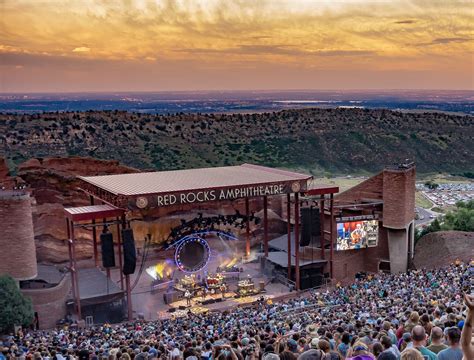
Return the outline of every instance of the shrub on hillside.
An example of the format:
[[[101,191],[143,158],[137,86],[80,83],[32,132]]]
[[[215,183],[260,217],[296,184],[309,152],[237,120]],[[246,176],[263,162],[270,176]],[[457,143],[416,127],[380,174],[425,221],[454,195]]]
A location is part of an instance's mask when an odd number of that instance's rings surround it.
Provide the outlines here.
[[[0,278],[0,333],[6,333],[13,330],[15,326],[19,325],[24,326],[28,326],[32,323],[34,315],[31,301],[29,298],[25,298],[19,289],[14,279],[8,275],[2,275]]]

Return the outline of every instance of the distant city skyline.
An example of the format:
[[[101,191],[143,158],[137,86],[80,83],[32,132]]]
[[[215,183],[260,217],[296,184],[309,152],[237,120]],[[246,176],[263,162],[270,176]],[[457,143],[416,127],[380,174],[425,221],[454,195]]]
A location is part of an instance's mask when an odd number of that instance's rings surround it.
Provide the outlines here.
[[[474,90],[474,14],[471,1],[392,0],[249,1],[203,1],[152,1],[140,0],[118,1],[80,0],[74,1],[46,0],[3,0],[0,6],[2,14],[2,29],[0,37],[0,92],[73,92],[259,90],[321,89],[328,90],[419,89]]]

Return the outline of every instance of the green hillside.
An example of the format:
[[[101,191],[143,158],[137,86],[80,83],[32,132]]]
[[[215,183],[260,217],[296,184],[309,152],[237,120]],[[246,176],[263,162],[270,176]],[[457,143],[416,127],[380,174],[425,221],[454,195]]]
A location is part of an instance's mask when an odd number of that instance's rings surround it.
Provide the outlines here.
[[[160,170],[238,164],[247,162],[294,169],[302,169],[315,173],[361,173],[379,171],[384,165],[409,159],[416,160],[418,173],[448,172],[457,173],[474,170],[474,118],[469,116],[450,115],[442,113],[412,113],[383,110],[348,109],[304,109],[256,114],[181,114],[161,116],[113,111],[103,111],[33,114],[0,114],[0,155],[6,157],[10,163],[16,164],[32,157],[61,156],[91,156],[104,159],[117,159],[127,165],[143,169],[156,169]]]

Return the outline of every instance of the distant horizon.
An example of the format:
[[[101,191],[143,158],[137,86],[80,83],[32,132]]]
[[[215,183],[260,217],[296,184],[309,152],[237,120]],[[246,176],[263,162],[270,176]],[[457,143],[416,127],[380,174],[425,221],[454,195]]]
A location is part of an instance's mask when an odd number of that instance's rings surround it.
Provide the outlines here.
[[[227,93],[236,92],[240,93],[253,92],[304,92],[375,92],[379,91],[386,92],[408,92],[412,91],[419,92],[472,92],[474,95],[474,88],[470,89],[437,89],[395,88],[383,88],[363,89],[349,88],[345,89],[341,88],[339,89],[233,89],[211,89],[207,90],[203,89],[189,90],[122,90],[118,91],[114,90],[94,90],[72,91],[36,91],[32,92],[20,91],[14,91],[6,92],[0,91],[0,95],[19,94],[104,94],[137,93],[144,93],[148,94],[157,93],[205,93],[222,92]]]

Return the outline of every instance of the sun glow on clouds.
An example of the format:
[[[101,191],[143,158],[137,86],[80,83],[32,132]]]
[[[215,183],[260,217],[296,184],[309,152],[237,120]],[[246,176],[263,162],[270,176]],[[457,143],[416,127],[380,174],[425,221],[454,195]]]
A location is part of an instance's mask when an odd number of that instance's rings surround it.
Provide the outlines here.
[[[43,78],[35,73],[37,65],[57,79],[56,88],[75,85],[84,90],[112,90],[116,83],[111,77],[119,73],[130,78],[141,79],[143,90],[234,88],[372,88],[403,87],[472,88],[474,21],[471,1],[398,0],[319,0],[237,1],[225,0],[111,1],[89,0],[64,1],[54,0],[2,0],[3,30],[0,39],[0,53],[6,58],[0,71],[8,73],[8,66],[23,66],[24,79],[5,77],[7,82],[29,79],[32,88],[39,89]],[[221,80],[202,83],[212,73]],[[189,81],[172,81],[185,73]],[[86,67],[90,78],[86,85],[83,72]],[[5,88],[15,90],[15,85],[6,84]],[[102,76],[100,86],[96,76],[99,72]],[[71,79],[82,79],[71,85]]]
[[[81,53],[82,51],[82,53],[86,52],[90,52],[90,48],[86,47],[79,47],[75,48],[71,51],[73,52],[77,52]]]

